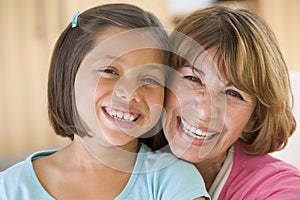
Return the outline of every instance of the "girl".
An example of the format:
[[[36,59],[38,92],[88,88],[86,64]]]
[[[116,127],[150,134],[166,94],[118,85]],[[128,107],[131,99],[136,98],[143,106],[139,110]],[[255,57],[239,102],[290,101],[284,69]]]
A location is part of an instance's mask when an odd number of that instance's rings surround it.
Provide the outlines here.
[[[168,38],[159,21],[151,14],[131,5],[121,4],[111,4],[96,7],[75,15],[73,20],[59,38],[54,49],[49,72],[48,93],[48,106],[50,122],[58,135],[68,137],[73,141],[63,149],[39,152],[32,155],[24,161],[8,169],[0,174],[0,199],[135,199],[194,199],[201,197],[209,198],[200,175],[193,166],[177,159],[170,154],[152,153],[148,147],[137,138],[143,135],[141,140],[148,141],[145,137],[154,133],[155,127],[160,117],[164,98],[164,84],[167,70],[164,66],[168,60]]]

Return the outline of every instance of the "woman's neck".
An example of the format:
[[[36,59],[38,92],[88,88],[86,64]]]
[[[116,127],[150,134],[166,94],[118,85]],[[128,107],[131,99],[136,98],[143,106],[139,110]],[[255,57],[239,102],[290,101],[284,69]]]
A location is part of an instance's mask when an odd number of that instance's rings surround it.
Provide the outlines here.
[[[223,154],[217,157],[215,157],[211,159],[202,161],[202,162],[194,164],[203,177],[204,181],[205,181],[206,189],[209,190],[219,172],[220,171],[225,160],[227,155],[227,152],[224,152]]]

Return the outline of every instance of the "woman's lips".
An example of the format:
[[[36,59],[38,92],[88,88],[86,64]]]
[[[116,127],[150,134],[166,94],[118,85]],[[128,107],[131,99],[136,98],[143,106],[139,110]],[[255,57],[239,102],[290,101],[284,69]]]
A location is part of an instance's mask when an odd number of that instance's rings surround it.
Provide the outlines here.
[[[202,145],[216,136],[220,134],[218,133],[220,132],[214,131],[206,127],[200,125],[196,126],[190,125],[192,124],[187,122],[187,121],[180,117],[177,117],[177,129],[180,131],[178,131],[181,136],[190,143],[194,144],[195,145]]]

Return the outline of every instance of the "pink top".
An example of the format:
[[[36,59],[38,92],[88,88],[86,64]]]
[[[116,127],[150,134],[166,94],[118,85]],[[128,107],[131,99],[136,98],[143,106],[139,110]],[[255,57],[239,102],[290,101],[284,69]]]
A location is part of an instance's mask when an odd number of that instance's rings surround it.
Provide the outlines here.
[[[295,199],[300,200],[300,171],[292,165],[268,155],[260,156],[249,156],[244,153],[243,142],[240,140],[234,144],[234,159],[232,169],[228,178],[220,194],[219,200],[236,199],[240,200],[245,199],[255,199],[259,200],[264,199],[286,199],[291,200]]]

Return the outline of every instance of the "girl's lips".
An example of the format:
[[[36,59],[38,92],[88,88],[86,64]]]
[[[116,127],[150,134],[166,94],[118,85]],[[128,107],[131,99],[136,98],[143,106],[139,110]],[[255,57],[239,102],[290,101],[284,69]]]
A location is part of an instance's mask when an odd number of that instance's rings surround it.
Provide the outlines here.
[[[193,126],[186,122],[183,118],[179,117],[177,117],[177,125],[176,125],[179,135],[185,140],[190,143],[194,145],[201,146],[210,143],[210,141],[218,135],[220,134],[220,133],[206,127],[200,125],[196,126]]]
[[[108,107],[104,107],[103,110],[112,117],[118,119],[124,119],[124,121],[132,122],[137,120],[140,116],[141,118],[141,114],[133,112],[120,110],[119,109],[115,109]]]
[[[143,116],[137,109],[133,108],[125,108],[120,106],[116,107],[113,107],[105,106],[101,108],[105,116],[111,123],[117,127],[128,129],[134,128],[143,117]]]
[[[138,109],[133,107],[129,107],[128,105],[124,106],[124,105],[113,104],[113,106],[104,106],[101,108],[107,111],[111,111],[113,110],[122,112],[127,113],[134,114],[138,115],[143,116],[142,112]]]

